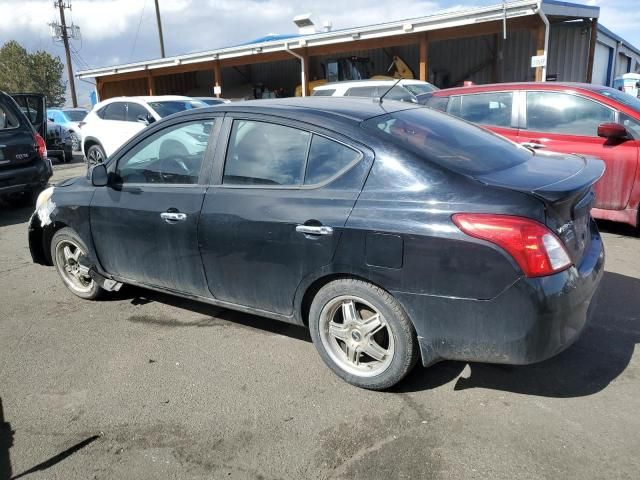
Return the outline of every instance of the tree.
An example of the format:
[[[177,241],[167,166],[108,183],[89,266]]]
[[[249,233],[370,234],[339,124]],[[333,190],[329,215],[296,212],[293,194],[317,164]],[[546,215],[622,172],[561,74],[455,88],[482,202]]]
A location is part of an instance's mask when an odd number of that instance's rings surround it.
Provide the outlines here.
[[[64,67],[59,57],[40,50],[30,54],[16,41],[12,40],[5,43],[0,50],[0,90],[16,93],[21,92],[41,93],[45,95],[48,106],[62,106],[65,101],[66,83],[63,79],[63,71]]]

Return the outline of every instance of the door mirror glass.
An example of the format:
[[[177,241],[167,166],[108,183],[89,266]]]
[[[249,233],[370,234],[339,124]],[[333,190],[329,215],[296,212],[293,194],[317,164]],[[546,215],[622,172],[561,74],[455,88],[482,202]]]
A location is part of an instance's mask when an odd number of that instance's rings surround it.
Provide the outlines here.
[[[145,125],[146,126],[148,126],[150,123],[147,117],[147,115],[138,115],[137,120],[139,122]]]
[[[102,187],[108,185],[108,176],[106,166],[103,164],[99,164],[92,167],[91,172],[91,177],[92,185],[98,187]]]
[[[628,138],[628,133],[625,127],[618,123],[603,123],[598,126],[597,133],[599,137],[603,137],[609,139],[623,139]]]

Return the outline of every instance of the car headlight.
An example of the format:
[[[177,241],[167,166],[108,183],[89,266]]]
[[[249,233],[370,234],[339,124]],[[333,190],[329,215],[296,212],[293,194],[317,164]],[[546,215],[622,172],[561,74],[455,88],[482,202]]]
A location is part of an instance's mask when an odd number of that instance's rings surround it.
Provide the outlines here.
[[[36,210],[37,210],[42,206],[48,202],[52,195],[54,190],[54,187],[48,187],[39,194],[36,203]]]

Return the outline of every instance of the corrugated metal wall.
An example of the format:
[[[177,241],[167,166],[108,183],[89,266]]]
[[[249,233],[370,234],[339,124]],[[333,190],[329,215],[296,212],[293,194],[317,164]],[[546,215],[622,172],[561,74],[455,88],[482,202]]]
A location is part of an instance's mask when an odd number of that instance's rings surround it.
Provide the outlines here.
[[[587,71],[590,37],[590,27],[580,22],[568,22],[560,24],[552,24],[550,33],[547,72],[547,76],[557,75],[557,81],[586,82],[587,78]]]

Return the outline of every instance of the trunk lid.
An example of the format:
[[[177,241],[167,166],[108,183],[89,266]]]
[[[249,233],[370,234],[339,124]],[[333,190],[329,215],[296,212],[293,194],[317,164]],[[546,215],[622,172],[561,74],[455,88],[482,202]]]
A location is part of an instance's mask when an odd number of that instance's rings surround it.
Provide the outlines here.
[[[499,171],[473,176],[479,181],[489,186],[506,188],[531,194],[543,201],[546,212],[546,225],[555,232],[565,245],[574,263],[579,264],[584,252],[588,248],[590,241],[590,212],[595,199],[592,187],[602,176],[605,170],[605,163],[598,158],[575,155],[558,154],[547,152],[536,152],[530,160]]]

